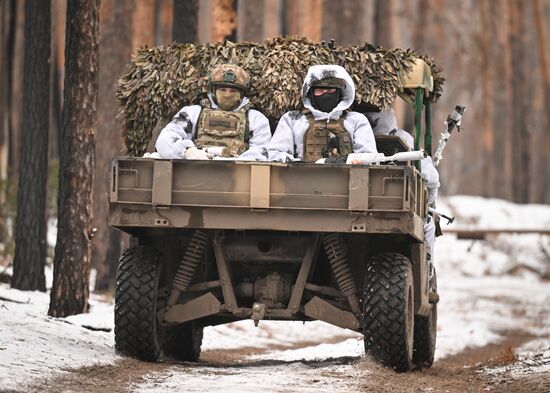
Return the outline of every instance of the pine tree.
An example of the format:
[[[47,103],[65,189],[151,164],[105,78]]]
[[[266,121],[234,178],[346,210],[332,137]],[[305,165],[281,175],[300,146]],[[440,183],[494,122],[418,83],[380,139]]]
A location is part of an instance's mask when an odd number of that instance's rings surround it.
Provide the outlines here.
[[[54,260],[54,277],[49,312],[50,316],[61,317],[86,312],[88,308],[92,215],[92,189],[94,173],[94,133],[98,86],[99,0],[69,0],[67,10],[63,120],[61,139],[58,209],[58,229]]]
[[[51,22],[51,2],[44,0],[26,0],[25,5],[25,50],[23,83],[24,87],[23,96],[24,108],[21,157],[20,165],[16,227],[16,242],[12,288],[46,291],[44,271],[47,249],[46,235],[47,231],[45,214],[48,167],[49,90],[49,69]]]

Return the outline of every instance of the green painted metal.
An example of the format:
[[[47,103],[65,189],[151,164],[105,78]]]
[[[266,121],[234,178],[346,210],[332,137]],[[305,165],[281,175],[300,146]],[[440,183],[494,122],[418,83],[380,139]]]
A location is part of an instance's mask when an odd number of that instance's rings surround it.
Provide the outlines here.
[[[414,105],[415,103],[415,150],[420,150],[423,146],[421,145],[422,131],[422,118],[423,98],[423,94],[424,90],[421,88],[417,88],[415,94],[415,100]],[[419,171],[421,167],[420,161],[416,161],[416,166]]]
[[[425,150],[428,155],[432,157],[432,122],[431,103],[429,99],[426,99],[425,104],[425,131],[424,140]]]

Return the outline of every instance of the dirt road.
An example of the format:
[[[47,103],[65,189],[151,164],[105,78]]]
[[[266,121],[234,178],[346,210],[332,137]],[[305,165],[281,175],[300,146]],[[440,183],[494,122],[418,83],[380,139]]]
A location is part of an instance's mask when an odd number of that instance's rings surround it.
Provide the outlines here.
[[[518,275],[497,273],[495,265],[504,254],[476,245],[442,240],[440,249],[442,254],[453,256],[441,270],[438,336],[435,365],[430,369],[401,374],[382,368],[364,356],[361,335],[318,322],[300,323],[261,321],[257,329],[250,320],[206,329],[200,362],[195,364],[176,362],[167,358],[158,363],[146,363],[114,355],[114,334],[79,328],[79,319],[58,320],[44,317],[48,302],[47,295],[33,297],[33,302],[24,302],[28,294],[18,294],[23,302],[5,304],[0,309],[0,392],[89,392],[93,393],[122,392],[270,392],[416,392],[538,392],[550,392],[550,288],[548,281],[533,277],[531,272]],[[80,326],[101,322],[101,315],[112,319],[112,304],[95,304],[96,312],[81,322]],[[484,258],[489,258],[491,263],[483,264]],[[15,296],[12,290],[5,295]]]
[[[517,332],[504,332],[506,337],[503,342],[465,351],[438,361],[431,369],[401,374],[382,368],[363,356],[340,356],[319,360],[277,360],[281,355],[318,346],[320,342],[311,341],[296,343],[288,347],[265,348],[261,350],[248,346],[237,350],[209,350],[204,352],[199,364],[181,363],[167,359],[159,363],[145,363],[130,359],[124,359],[111,366],[92,366],[69,371],[60,377],[37,382],[30,392],[114,392],[256,392],[262,389],[272,392],[317,392],[321,391],[340,392],[473,392],[491,391],[502,392],[537,392],[550,391],[550,375],[538,375],[536,379],[527,377],[517,380],[505,377],[493,378],[479,371],[482,367],[511,362],[509,349],[514,348],[532,339],[528,334]],[[343,349],[358,338],[341,336],[335,338],[332,343],[324,344]]]

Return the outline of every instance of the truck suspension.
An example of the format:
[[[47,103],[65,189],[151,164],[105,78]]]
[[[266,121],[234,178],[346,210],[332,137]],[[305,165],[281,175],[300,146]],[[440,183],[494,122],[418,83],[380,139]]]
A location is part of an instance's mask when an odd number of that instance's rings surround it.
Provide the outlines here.
[[[185,250],[184,256],[180,262],[177,272],[173,280],[171,293],[168,302],[168,306],[175,305],[181,292],[186,291],[192,280],[196,269],[203,257],[206,248],[209,242],[210,238],[207,232],[200,230],[196,230]]]
[[[346,298],[354,315],[355,315],[359,318],[361,314],[358,298],[358,294],[355,282],[348,264],[347,262],[346,253],[342,237],[337,233],[326,233],[322,235],[322,243],[326,253],[333,273],[335,277],[340,291]]]

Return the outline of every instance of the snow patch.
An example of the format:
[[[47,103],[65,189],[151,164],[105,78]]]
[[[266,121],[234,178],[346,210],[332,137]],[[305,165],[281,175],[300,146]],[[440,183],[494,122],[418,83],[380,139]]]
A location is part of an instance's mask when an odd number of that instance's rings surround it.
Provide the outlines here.
[[[534,235],[516,235],[496,236],[484,241],[457,240],[452,234],[438,239],[435,252],[440,294],[437,360],[469,348],[500,341],[503,330],[523,329],[540,339],[520,349],[518,365],[524,364],[523,372],[548,372],[550,332],[550,286],[539,274],[549,268],[550,237]],[[291,391],[298,384],[302,392],[323,390],[347,391],[355,369],[355,359],[363,355],[363,345],[361,335],[320,322],[285,322],[261,321],[257,329],[251,321],[242,321],[226,325],[205,328],[203,351],[252,348],[251,355],[241,360],[246,364],[223,368],[203,363],[196,366],[170,368],[170,374],[150,374],[144,383],[132,387],[132,391],[203,391],[206,385],[210,391],[239,392],[256,391],[267,386],[273,391]],[[0,385],[2,389],[24,391],[37,379],[52,377],[64,370],[100,364],[109,364],[121,359],[114,352],[113,324],[113,303],[92,295],[90,313],[61,319],[47,317],[49,293],[18,291],[0,283]],[[440,202],[437,210],[448,211],[457,216],[454,228],[550,228],[550,206],[518,205],[503,201],[469,197],[450,197]],[[323,362],[335,358],[339,361],[330,368],[330,375],[320,375],[318,369]],[[89,326],[112,332],[92,331],[81,326]],[[47,270],[48,281],[51,286],[51,270]],[[532,269],[513,269],[525,265]],[[298,369],[299,373],[289,372],[289,368]]]

